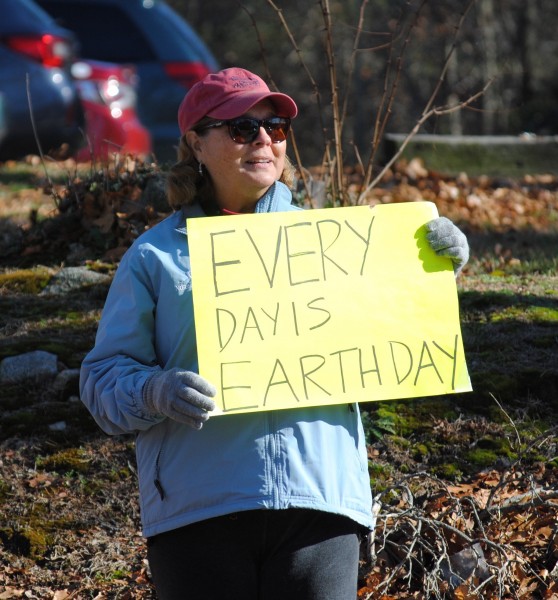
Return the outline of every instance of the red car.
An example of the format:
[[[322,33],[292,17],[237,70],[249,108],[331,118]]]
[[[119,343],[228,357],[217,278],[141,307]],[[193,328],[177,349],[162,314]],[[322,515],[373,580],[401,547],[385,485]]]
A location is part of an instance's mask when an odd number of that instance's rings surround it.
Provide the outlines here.
[[[77,161],[100,160],[109,160],[116,154],[130,154],[143,159],[153,151],[149,132],[139,121],[136,111],[136,76],[134,67],[92,60],[81,60],[72,64],[72,72],[85,113],[86,127],[85,134],[86,144],[74,155]]]

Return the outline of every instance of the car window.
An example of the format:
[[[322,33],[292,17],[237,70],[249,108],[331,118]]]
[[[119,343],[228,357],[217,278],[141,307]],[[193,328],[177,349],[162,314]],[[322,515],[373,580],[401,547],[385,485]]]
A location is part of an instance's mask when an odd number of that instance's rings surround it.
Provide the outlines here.
[[[125,12],[116,6],[104,5],[101,11],[98,6],[91,6],[81,3],[74,4],[65,2],[61,3],[55,2],[51,3],[43,0],[41,4],[47,11],[56,16],[56,21],[62,26],[75,32],[80,40],[80,55],[84,58],[120,63],[149,61],[157,59],[149,42]]]

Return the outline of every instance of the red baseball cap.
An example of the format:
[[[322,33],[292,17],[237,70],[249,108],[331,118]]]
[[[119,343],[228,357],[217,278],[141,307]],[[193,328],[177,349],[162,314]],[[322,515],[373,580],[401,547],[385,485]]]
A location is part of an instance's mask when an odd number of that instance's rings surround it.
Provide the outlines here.
[[[178,122],[182,136],[205,116],[217,119],[231,119],[242,115],[261,100],[268,99],[273,103],[278,116],[294,118],[298,111],[296,104],[288,95],[276,92],[271,92],[266,83],[258,76],[242,68],[233,67],[209,74],[202,80],[198,82],[188,91],[180,105],[178,112]]]

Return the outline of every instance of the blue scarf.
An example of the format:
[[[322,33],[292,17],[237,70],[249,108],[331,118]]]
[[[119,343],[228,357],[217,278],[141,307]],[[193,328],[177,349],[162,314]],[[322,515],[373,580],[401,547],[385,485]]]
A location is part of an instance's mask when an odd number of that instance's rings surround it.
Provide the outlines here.
[[[261,213],[276,212],[278,207],[279,201],[279,194],[276,193],[279,185],[284,185],[278,182],[275,182],[260,199],[257,203],[255,209],[254,213]]]

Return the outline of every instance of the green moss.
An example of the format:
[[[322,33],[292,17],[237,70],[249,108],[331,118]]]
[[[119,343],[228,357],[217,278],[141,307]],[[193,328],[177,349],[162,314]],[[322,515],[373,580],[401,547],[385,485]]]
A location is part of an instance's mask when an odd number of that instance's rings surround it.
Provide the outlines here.
[[[452,463],[447,463],[438,465],[432,469],[433,474],[443,479],[446,479],[452,481],[458,481],[463,475],[462,471],[456,464]]]
[[[555,323],[558,323],[558,309],[542,306],[529,307],[527,312],[528,316],[532,316],[532,320]]]
[[[129,468],[123,467],[117,470],[114,469],[110,471],[107,476],[109,480],[115,482],[128,479],[132,474]]]
[[[98,273],[107,274],[112,274],[116,271],[116,267],[114,263],[105,263],[100,260],[93,261],[89,261],[87,266],[91,270]]]
[[[80,477],[79,481],[80,487],[80,491],[86,496],[92,497],[106,489],[107,481],[100,479],[91,479]]]
[[[391,444],[396,448],[407,451],[411,448],[412,442],[408,439],[404,437],[395,435],[386,436]]]
[[[43,557],[52,541],[51,536],[44,530],[40,528],[33,528],[27,527],[23,532],[23,534],[29,543],[29,556],[34,559],[39,559]]]
[[[126,570],[117,568],[109,574],[105,574],[97,573],[95,576],[95,580],[99,583],[108,583],[112,581],[121,580],[125,579],[131,576],[131,572]]]
[[[12,292],[36,295],[46,287],[52,275],[51,271],[43,267],[37,267],[33,269],[17,270],[0,273],[0,289],[7,290]]]
[[[517,459],[517,454],[511,449],[509,441],[507,437],[501,437],[485,436],[477,441],[475,450],[471,451],[468,456],[469,460],[477,464],[488,466],[494,462],[499,458],[507,458],[513,460]]]
[[[466,460],[470,462],[474,467],[484,468],[492,466],[495,464],[498,458],[498,454],[494,450],[490,450],[481,448],[476,448],[466,453]]]
[[[418,443],[420,444],[416,444],[413,448],[413,456],[415,460],[419,460],[420,461],[427,457],[430,453],[429,449],[427,445],[423,443]]]
[[[373,461],[369,461],[369,466],[368,468],[371,478],[376,479],[381,479],[388,480],[392,475],[392,469],[388,466],[384,464],[378,463]]]
[[[64,319],[72,324],[72,325],[83,320],[85,315],[82,313],[74,311],[69,311],[64,313],[63,313],[59,316],[63,316]]]
[[[10,485],[2,479],[0,479],[0,503],[6,500],[11,490]]]
[[[454,395],[449,399],[442,396],[396,401],[378,402],[370,420],[381,423],[391,423],[389,431],[384,425],[385,433],[390,433],[402,437],[424,433],[428,427],[432,417],[451,420],[457,417]]]
[[[48,471],[54,471],[60,473],[74,472],[79,473],[85,473],[89,470],[90,459],[84,449],[80,448],[68,448],[47,456],[37,458],[36,463],[36,467]]]
[[[505,321],[541,322],[554,323],[558,323],[558,309],[546,306],[528,306],[514,305],[492,314],[490,320],[495,323]]]
[[[48,546],[48,539],[43,530],[33,530],[26,526],[20,526],[16,529],[6,527],[0,528],[0,540],[5,549],[9,552],[16,555],[30,557],[34,559],[38,559],[42,558]]]
[[[372,461],[369,461],[368,469],[370,478],[370,482],[372,490],[376,494],[384,491],[393,477],[393,471],[389,466]]]
[[[44,559],[53,543],[56,533],[65,530],[74,529],[80,525],[73,519],[49,519],[49,507],[44,504],[34,504],[30,514],[19,518],[17,528],[11,527],[0,528],[0,540],[8,552],[21,556],[25,556],[37,561]]]
[[[372,418],[372,422],[378,426],[384,434],[393,434],[397,436],[404,436],[420,427],[420,419],[416,413],[414,413],[409,405],[405,406],[404,402],[394,402],[382,402],[378,404],[375,414]]]

